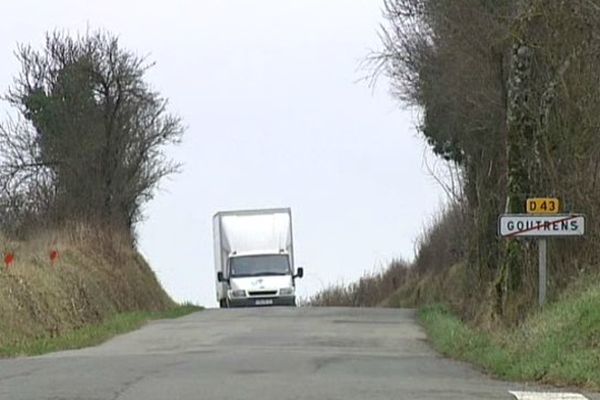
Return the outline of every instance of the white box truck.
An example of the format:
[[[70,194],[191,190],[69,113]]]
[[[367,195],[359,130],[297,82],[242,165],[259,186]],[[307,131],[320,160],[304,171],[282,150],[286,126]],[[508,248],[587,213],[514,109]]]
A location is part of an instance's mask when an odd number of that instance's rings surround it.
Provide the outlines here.
[[[303,268],[298,268],[295,274],[291,210],[287,208],[279,209],[250,210],[218,212],[214,217],[213,222],[215,268],[217,281],[216,286],[217,301],[222,308],[234,307],[278,305],[285,306],[296,306],[295,279],[303,277]]]

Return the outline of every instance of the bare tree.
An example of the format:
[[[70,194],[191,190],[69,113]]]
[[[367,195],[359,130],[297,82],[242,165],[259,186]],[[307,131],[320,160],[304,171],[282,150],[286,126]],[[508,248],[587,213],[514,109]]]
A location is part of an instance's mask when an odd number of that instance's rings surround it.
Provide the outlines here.
[[[503,209],[506,175],[505,157],[507,72],[509,28],[505,21],[510,9],[504,1],[458,0],[454,1],[430,0],[385,0],[385,7],[388,24],[384,26],[382,37],[384,50],[376,56],[378,71],[383,73],[391,80],[393,91],[404,103],[421,107],[422,120],[419,129],[437,155],[459,166],[462,175],[464,209],[468,215],[464,238],[468,244],[469,274],[470,284],[484,292],[488,282],[496,276],[501,248],[497,240],[494,227],[498,213]]]
[[[47,35],[45,46],[41,51],[28,46],[19,46],[17,53],[22,68],[5,98],[20,111],[22,117],[18,123],[5,123],[0,131],[0,148],[5,155],[0,163],[0,182],[4,199],[14,199],[15,194],[38,192],[45,194],[43,199],[35,197],[37,204],[32,210],[45,213],[45,217],[58,221],[69,219],[87,219],[126,226],[131,229],[140,218],[142,204],[151,198],[160,180],[178,170],[178,165],[167,159],[163,152],[165,145],[179,142],[184,129],[179,118],[167,113],[167,100],[151,89],[145,80],[145,74],[153,65],[144,58],[122,48],[117,37],[104,32],[75,37],[58,32]]]

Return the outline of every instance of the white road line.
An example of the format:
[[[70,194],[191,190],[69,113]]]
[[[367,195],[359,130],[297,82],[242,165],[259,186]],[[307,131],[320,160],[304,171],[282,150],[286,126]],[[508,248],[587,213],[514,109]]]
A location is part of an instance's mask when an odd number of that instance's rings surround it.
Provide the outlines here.
[[[530,392],[508,391],[519,400],[588,400],[585,396],[575,393],[569,393],[547,392]]]

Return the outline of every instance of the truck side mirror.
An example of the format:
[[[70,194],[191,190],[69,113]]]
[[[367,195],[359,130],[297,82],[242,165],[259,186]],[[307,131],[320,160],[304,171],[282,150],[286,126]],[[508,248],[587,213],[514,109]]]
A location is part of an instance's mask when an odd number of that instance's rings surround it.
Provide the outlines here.
[[[297,278],[303,278],[304,272],[303,268],[302,267],[298,267],[297,270],[297,272],[295,276]]]
[[[218,282],[224,282],[225,280],[222,272],[218,272],[217,274],[217,278]]]

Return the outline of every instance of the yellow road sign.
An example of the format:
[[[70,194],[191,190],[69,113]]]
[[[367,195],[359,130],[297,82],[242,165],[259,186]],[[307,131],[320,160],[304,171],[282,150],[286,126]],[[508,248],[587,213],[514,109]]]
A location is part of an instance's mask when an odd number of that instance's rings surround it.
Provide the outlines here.
[[[526,210],[528,214],[555,214],[559,213],[560,209],[560,201],[556,198],[533,198],[527,199],[526,206]]]

